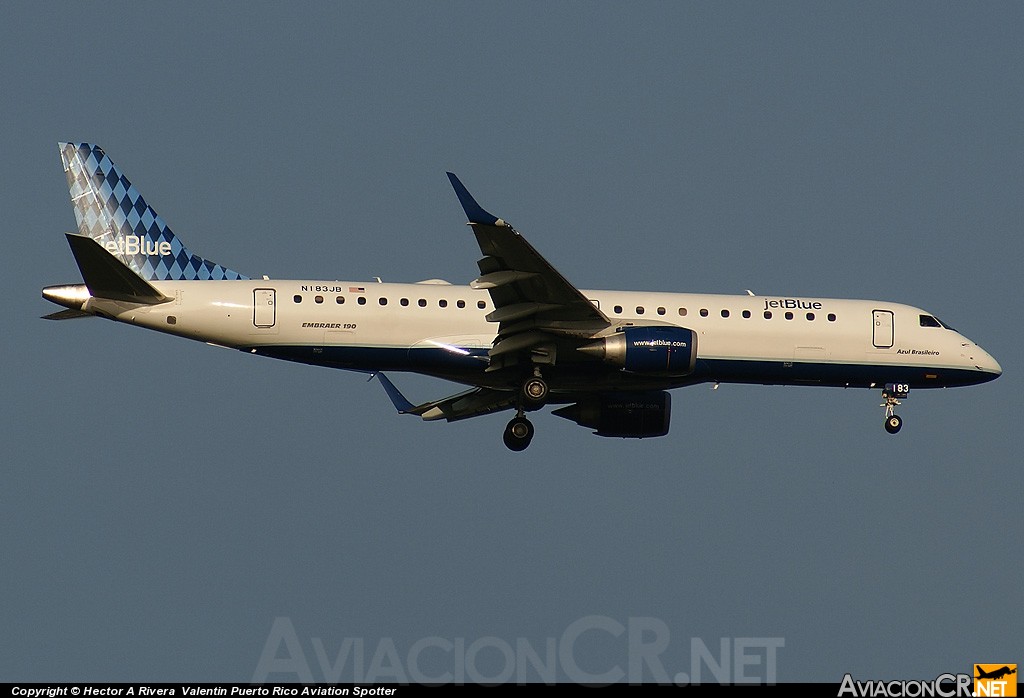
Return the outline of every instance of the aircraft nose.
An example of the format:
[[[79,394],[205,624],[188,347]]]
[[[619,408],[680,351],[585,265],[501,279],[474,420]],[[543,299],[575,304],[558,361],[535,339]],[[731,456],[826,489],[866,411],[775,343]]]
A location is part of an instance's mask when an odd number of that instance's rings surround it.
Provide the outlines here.
[[[998,378],[1002,373],[1002,367],[996,359],[975,342],[961,335],[961,359],[966,365],[971,365],[983,375],[978,376],[978,382],[987,382]]]
[[[988,370],[998,376],[1002,374],[1002,370],[1001,366],[995,358],[990,355],[987,355],[988,361],[990,362]]]
[[[1002,372],[1001,366],[995,358],[979,347],[977,347],[976,366],[981,370],[987,373],[993,374],[993,378],[1000,376]]]

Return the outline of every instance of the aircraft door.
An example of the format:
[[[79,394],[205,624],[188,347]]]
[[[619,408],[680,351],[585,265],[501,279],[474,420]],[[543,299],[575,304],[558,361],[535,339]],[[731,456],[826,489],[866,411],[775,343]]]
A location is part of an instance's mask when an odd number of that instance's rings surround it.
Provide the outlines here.
[[[254,289],[254,311],[253,322],[256,327],[265,328],[274,327],[276,319],[276,301],[274,289]]]
[[[894,315],[892,311],[880,310],[873,310],[873,343],[876,348],[891,348],[894,343]]]

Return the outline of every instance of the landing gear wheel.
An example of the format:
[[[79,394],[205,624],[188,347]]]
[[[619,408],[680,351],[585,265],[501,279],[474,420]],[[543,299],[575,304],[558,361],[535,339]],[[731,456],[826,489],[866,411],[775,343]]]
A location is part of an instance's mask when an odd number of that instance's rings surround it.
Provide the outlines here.
[[[890,434],[895,434],[899,432],[902,426],[903,421],[894,411],[895,407],[901,404],[899,398],[907,398],[909,394],[910,386],[904,383],[887,383],[882,391],[883,403],[880,405],[885,408],[886,415],[884,425],[886,431]]]
[[[527,405],[539,407],[543,405],[546,401],[549,393],[549,388],[545,381],[539,376],[528,378],[523,384],[521,390],[521,394],[524,401]]]
[[[534,434],[534,428],[531,422],[524,417],[516,417],[511,420],[506,427],[503,436],[504,445],[511,450],[516,452],[524,450],[529,446]]]

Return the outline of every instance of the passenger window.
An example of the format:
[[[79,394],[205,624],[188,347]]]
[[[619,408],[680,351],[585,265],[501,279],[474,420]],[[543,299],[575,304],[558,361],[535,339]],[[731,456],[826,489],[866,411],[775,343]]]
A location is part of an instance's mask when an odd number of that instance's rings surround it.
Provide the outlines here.
[[[640,315],[644,314],[645,310],[643,306],[637,306],[636,309],[636,314]]]
[[[437,303],[439,303],[439,307],[443,308],[447,308],[448,303],[446,299],[442,299]]]
[[[788,320],[792,320],[794,319],[794,315],[792,312],[788,311],[785,314],[785,319]]]
[[[426,300],[422,298],[418,300],[418,303],[419,307],[426,307],[427,303],[427,301]]]
[[[345,300],[343,296],[340,295],[336,297],[336,302],[339,306],[340,305],[344,304]]]
[[[684,307],[680,307],[678,311],[679,316],[686,316],[687,314],[687,309]]]
[[[827,320],[830,322],[835,322],[837,318],[835,314],[831,313],[827,315]]]
[[[743,310],[745,311],[742,311],[742,317],[745,318],[749,319],[751,316],[751,311],[747,310]]]
[[[772,317],[772,312],[770,311],[764,311],[763,315],[765,319],[771,319]]]
[[[324,297],[321,295],[317,295],[314,299],[316,304],[322,304],[324,301]]]
[[[657,310],[658,315],[665,315],[666,313],[666,308],[664,307],[659,307]]]
[[[297,294],[293,296],[293,299],[294,303],[301,303],[302,301],[302,296]]]
[[[388,303],[388,299],[384,297],[380,297],[379,300],[379,304],[382,306],[386,306]]]
[[[485,309],[486,307],[486,302],[481,300],[482,301],[478,301],[477,306],[480,309]]]
[[[707,317],[709,313],[709,312],[706,308],[702,308],[699,312],[701,317]]]
[[[458,300],[456,304],[458,308],[465,308],[465,304],[466,305],[464,300]]]
[[[615,314],[621,314],[622,312],[622,306],[618,305],[614,306],[613,310]]]
[[[806,319],[809,321],[814,321],[815,317],[814,313],[810,312],[809,311],[806,315]]]
[[[364,296],[359,296],[356,302],[360,305],[365,305],[366,303],[366,297]]]
[[[724,310],[721,310],[721,316],[724,318],[728,318],[730,315],[730,311],[726,309],[722,309]]]
[[[409,299],[405,298],[401,298],[400,301],[400,305],[404,307],[409,305]]]

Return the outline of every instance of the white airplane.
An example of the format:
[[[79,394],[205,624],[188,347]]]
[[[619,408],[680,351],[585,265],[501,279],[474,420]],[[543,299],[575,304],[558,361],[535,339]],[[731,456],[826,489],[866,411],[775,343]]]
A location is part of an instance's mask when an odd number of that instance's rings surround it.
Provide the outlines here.
[[[724,295],[579,290],[563,277],[509,224],[482,209],[454,174],[448,175],[482,252],[479,277],[464,287],[435,279],[414,283],[252,279],[190,253],[99,146],[61,143],[60,150],[79,230],[65,235],[86,283],[45,287],[42,297],[66,308],[47,319],[98,316],[257,355],[375,374],[400,413],[453,421],[504,410],[516,410],[504,433],[504,445],[517,452],[529,446],[535,430],[525,414],[550,403],[565,405],[552,413],[590,428],[599,436],[644,438],[666,435],[670,424],[670,389],[702,383],[736,383],[874,388],[882,391],[886,431],[896,434],[903,422],[893,409],[912,389],[975,385],[998,378],[1002,367],[985,350],[924,310],[893,302],[780,296]],[[407,401],[383,371],[410,371],[473,386],[465,392],[416,406]]]

